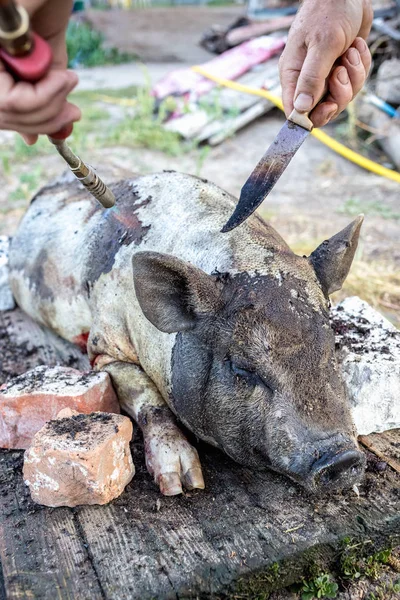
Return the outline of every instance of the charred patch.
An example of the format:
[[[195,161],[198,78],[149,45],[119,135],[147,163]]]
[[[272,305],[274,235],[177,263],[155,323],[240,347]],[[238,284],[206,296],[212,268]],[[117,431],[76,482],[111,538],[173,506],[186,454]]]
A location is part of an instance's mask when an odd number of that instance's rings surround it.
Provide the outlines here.
[[[48,300],[53,301],[55,297],[54,292],[46,283],[45,280],[46,266],[51,263],[46,250],[42,248],[35,262],[30,267],[25,269],[25,274],[29,281],[29,288],[35,290],[42,300]]]
[[[138,416],[138,422],[139,426],[143,429],[147,427],[151,427],[153,425],[162,425],[168,422],[171,418],[171,412],[168,406],[162,407],[154,407],[150,406],[142,409]]]
[[[92,261],[88,268],[85,279],[91,284],[98,280],[101,275],[110,272],[114,264],[116,255],[122,246],[128,246],[132,244],[139,245],[151,226],[143,226],[137,215],[138,209],[149,204],[153,198],[141,198],[139,194],[129,182],[123,181],[111,187],[117,200],[113,208],[105,210],[91,235],[91,251]]]

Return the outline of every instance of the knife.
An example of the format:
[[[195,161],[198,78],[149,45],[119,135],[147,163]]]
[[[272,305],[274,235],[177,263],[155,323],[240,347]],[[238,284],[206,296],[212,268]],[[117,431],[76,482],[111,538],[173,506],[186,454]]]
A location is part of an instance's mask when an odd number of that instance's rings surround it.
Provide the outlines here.
[[[258,207],[270,192],[286,168],[293,157],[313,128],[313,124],[306,113],[300,113],[294,109],[273,142],[255,168],[242,188],[239,200],[234,212],[222,229],[223,233],[230,231],[245,221]]]

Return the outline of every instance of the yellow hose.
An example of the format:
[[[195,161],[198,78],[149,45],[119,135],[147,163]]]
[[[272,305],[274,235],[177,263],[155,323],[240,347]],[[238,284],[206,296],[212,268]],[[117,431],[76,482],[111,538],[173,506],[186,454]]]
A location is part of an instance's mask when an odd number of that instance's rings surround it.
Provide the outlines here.
[[[311,134],[328,147],[335,151],[338,154],[361,167],[379,175],[400,183],[400,172],[385,167],[375,162],[348,148],[330,136],[320,129],[313,129]],[[229,80],[213,75],[206,70],[199,66],[193,66],[192,70],[206,78],[211,80],[222,86],[241,92],[262,97],[268,100],[283,111],[283,105],[281,99],[267,90],[254,88]]]

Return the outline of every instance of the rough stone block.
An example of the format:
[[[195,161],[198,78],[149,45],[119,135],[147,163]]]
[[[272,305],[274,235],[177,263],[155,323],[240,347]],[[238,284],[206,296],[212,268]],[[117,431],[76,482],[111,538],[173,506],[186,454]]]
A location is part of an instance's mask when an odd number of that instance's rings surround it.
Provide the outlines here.
[[[0,236],[0,311],[12,310],[16,306],[9,283],[9,273],[8,260],[10,240],[9,236]]]
[[[132,437],[133,428],[130,419],[121,415],[99,412],[88,414],[75,414],[65,417],[63,410],[58,418],[48,422],[34,437],[31,447],[25,453],[23,473],[25,482],[29,487],[32,498],[37,503],[52,507],[65,506],[72,507],[83,504],[106,504],[121,494],[134,475],[135,470],[132,460],[129,444]]]
[[[400,428],[400,331],[379,313],[358,297],[349,297],[332,310],[332,324],[336,334],[336,342],[338,357],[349,395],[352,414],[359,435],[367,435],[373,432],[381,432],[386,430]]]
[[[82,413],[90,413],[96,411],[115,413],[120,413],[119,404],[108,374],[103,372],[93,372],[83,373],[71,368],[57,366],[53,367],[40,366],[24,374],[14,378],[0,388],[0,448],[24,449],[28,448],[35,433],[40,430],[47,421],[55,418],[61,409],[68,407]]]
[[[400,60],[396,58],[392,58],[391,60],[385,60],[381,65],[378,70],[376,84],[376,94],[386,101],[397,106],[400,104]]]

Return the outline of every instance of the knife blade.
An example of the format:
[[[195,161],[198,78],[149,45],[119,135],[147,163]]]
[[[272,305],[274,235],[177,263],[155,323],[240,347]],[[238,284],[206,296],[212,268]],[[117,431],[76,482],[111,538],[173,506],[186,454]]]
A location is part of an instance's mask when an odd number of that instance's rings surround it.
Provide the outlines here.
[[[253,171],[242,188],[239,200],[234,212],[222,229],[223,233],[230,231],[245,221],[258,207],[270,192],[286,168],[313,128],[313,124],[306,113],[299,113],[294,109],[270,146]]]

